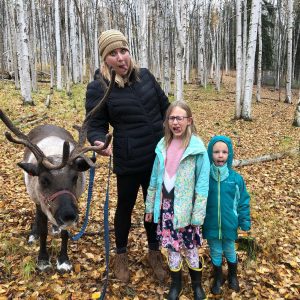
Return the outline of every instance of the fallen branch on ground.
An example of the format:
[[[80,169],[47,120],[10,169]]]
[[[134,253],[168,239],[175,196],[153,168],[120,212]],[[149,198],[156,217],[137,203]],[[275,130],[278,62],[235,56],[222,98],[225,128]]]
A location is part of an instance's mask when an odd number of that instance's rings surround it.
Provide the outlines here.
[[[48,118],[48,117],[46,114],[41,117],[35,120],[28,122],[25,124],[19,126],[19,128],[21,128],[33,125],[38,123]]]
[[[294,148],[281,153],[271,154],[265,155],[258,157],[247,159],[235,159],[234,158],[232,167],[240,167],[255,164],[263,162],[270,161],[293,155],[299,155],[300,151],[300,147],[298,148]]]

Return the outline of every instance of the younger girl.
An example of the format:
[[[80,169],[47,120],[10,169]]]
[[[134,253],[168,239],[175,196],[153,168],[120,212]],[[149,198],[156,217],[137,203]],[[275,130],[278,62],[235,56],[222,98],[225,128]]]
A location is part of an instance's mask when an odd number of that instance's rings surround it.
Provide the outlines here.
[[[202,271],[202,264],[199,259],[198,248],[202,242],[200,227],[204,221],[208,191],[210,163],[206,149],[201,139],[196,136],[196,129],[194,125],[190,108],[185,102],[175,101],[168,107],[164,124],[165,128],[165,135],[158,144],[155,151],[156,155],[146,200],[145,221],[158,223],[157,234],[163,248],[168,248],[168,262],[172,279],[168,300],[178,299],[182,290],[182,252],[184,253],[189,269],[195,299],[206,299],[205,293],[201,285]]]
[[[211,291],[214,294],[221,294],[221,287],[223,283],[222,266],[222,257],[223,251],[226,258],[228,266],[228,282],[229,288],[239,292],[239,285],[237,277],[237,258],[235,248],[235,239],[237,239],[237,231],[238,227],[245,231],[250,230],[251,223],[250,220],[250,211],[249,204],[250,198],[248,193],[242,176],[232,169],[233,155],[233,149],[231,139],[225,136],[215,136],[210,141],[208,145],[208,154],[212,164],[211,165],[209,191],[205,221],[203,227],[203,232],[204,238],[208,240],[214,273],[214,279]]]

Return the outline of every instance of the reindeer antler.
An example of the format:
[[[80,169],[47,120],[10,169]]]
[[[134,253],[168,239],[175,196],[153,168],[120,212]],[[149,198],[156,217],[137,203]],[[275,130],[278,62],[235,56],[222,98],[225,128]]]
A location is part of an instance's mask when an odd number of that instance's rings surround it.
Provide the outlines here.
[[[96,166],[91,160],[83,154],[90,151],[98,151],[107,148],[112,138],[111,134],[107,134],[103,147],[95,146],[91,146],[83,147],[87,137],[87,127],[90,120],[92,116],[94,116],[97,112],[101,110],[105,103],[114,85],[116,73],[112,68],[111,73],[111,79],[108,88],[107,88],[103,97],[99,102],[86,116],[83,122],[81,127],[77,126],[73,126],[79,133],[78,143],[72,151],[69,158],[68,163],[72,163],[76,158],[81,157],[92,167]]]
[[[34,155],[36,158],[38,163],[42,163],[47,169],[59,169],[63,167],[67,164],[69,155],[70,153],[70,147],[69,142],[64,141],[63,150],[63,156],[61,164],[57,165],[52,164],[48,159],[43,152],[36,144],[32,143],[28,137],[28,136],[23,133],[18,129],[1,109],[0,110],[0,118],[11,132],[13,132],[16,136],[17,137],[13,137],[10,132],[5,132],[5,135],[8,140],[13,143],[17,144],[21,144],[28,148]]]

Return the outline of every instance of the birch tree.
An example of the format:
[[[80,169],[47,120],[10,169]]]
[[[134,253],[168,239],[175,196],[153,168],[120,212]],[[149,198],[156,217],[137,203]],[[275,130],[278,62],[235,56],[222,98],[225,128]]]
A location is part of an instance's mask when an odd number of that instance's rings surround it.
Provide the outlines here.
[[[261,101],[261,87],[262,69],[262,35],[261,24],[262,20],[261,15],[261,6],[260,8],[258,24],[258,53],[257,72],[257,86],[256,97],[256,101],[259,102]]]
[[[174,3],[175,21],[176,27],[176,31],[175,66],[175,84],[176,82],[175,99],[178,100],[184,100],[183,95],[183,81],[184,61],[184,57],[186,38],[187,11],[188,4],[187,0],[175,0]]]
[[[287,57],[287,61],[286,82],[286,95],[285,102],[288,103],[292,103],[291,80],[292,82],[292,55],[293,47],[292,49],[293,41],[293,0],[288,0],[288,19],[287,17],[288,25],[288,36]]]
[[[162,83],[162,87],[166,95],[168,96],[171,87],[170,80],[170,38],[171,32],[170,28],[171,20],[171,13],[169,9],[167,8],[171,5],[169,0],[167,0],[163,2],[161,9],[161,13],[163,16],[163,23],[165,30],[164,28],[163,35],[163,42],[162,46],[163,52],[162,50],[163,56],[163,70]]]
[[[62,90],[62,81],[61,62],[61,53],[60,26],[60,18],[59,5],[59,1],[57,0],[54,1],[55,22],[55,31],[56,51],[56,83],[57,89],[58,91]]]
[[[31,75],[32,89],[33,91],[37,91],[37,66],[36,47],[37,43],[36,38],[36,10],[35,1],[30,1],[31,7],[31,12],[30,25],[31,25],[29,33],[30,38],[29,41],[29,49],[30,69]]]
[[[242,5],[241,0],[236,0],[236,93],[235,118],[240,120],[241,116],[241,101],[242,81],[242,66],[242,28],[241,24],[242,20]]]
[[[148,47],[147,48],[148,42],[147,36],[148,20],[148,13],[147,2],[149,1],[144,0],[140,0],[139,3],[138,10],[139,14],[139,19],[140,27],[139,25],[140,41],[140,63],[141,67],[149,68],[148,67],[148,55],[147,51]]]
[[[70,26],[70,44],[71,50],[72,74],[73,82],[78,84],[80,76],[79,71],[79,66],[78,55],[79,57],[78,50],[78,39],[76,31],[77,25],[75,11],[74,2],[71,0],[69,4],[69,8]]]
[[[246,69],[245,80],[244,97],[242,111],[242,118],[245,120],[251,120],[251,111],[252,93],[253,85],[254,67],[256,48],[257,32],[258,22],[258,18],[260,10],[260,6],[261,2],[260,0],[253,0],[252,3],[250,24],[249,35],[247,51],[247,56]]]
[[[198,82],[200,86],[202,86],[206,87],[207,80],[206,75],[206,66],[205,61],[206,63],[205,56],[206,56],[205,49],[205,25],[204,4],[205,6],[204,0],[200,0],[199,7],[199,35],[197,41],[198,39],[198,54],[197,52],[198,58]]]
[[[18,59],[18,63],[19,61],[18,67],[20,75],[20,81],[21,93],[23,100],[25,104],[34,104],[31,95],[31,86],[30,67],[29,63],[28,40],[28,28],[26,20],[25,11],[23,4],[23,0],[17,0],[15,4],[16,12],[17,20],[16,18],[17,24],[17,37]]]
[[[14,7],[12,2],[8,0],[7,0],[6,4],[7,10],[7,16],[6,14],[7,19],[7,23],[8,23],[12,24],[9,27],[9,32],[11,36],[11,40],[13,64],[13,69],[15,76],[15,88],[18,89],[20,88],[19,76],[18,67],[17,45],[17,34],[15,21],[14,12]]]

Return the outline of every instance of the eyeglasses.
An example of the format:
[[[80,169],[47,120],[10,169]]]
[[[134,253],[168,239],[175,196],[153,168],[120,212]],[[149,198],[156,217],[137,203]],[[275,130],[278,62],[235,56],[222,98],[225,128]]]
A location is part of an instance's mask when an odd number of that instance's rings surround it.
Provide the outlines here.
[[[167,118],[169,119],[168,120],[171,122],[174,122],[176,120],[178,122],[182,122],[185,118],[189,118],[190,117],[182,116],[171,116]]]

